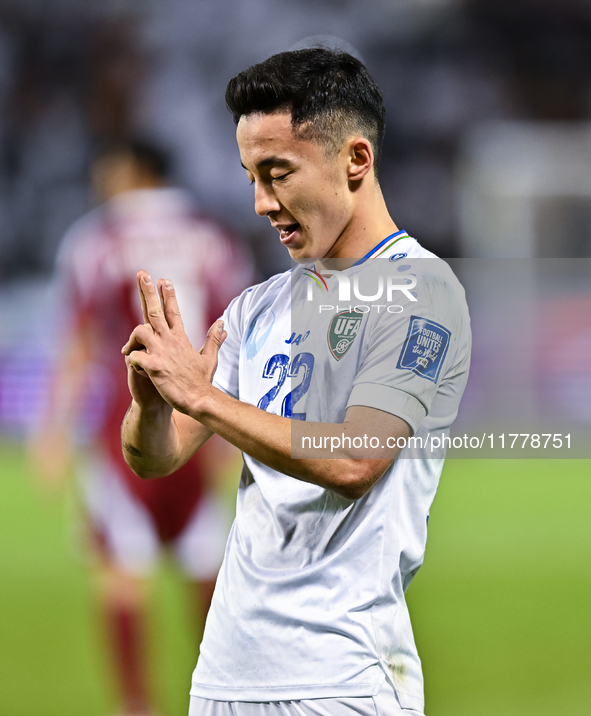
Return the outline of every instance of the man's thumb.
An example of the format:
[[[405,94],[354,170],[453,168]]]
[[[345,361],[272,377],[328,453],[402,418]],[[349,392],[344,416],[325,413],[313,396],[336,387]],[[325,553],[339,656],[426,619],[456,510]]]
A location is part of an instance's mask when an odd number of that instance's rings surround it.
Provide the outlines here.
[[[215,355],[218,351],[228,334],[224,331],[224,324],[223,320],[218,320],[212,325],[208,331],[204,345],[200,352],[204,355]]]

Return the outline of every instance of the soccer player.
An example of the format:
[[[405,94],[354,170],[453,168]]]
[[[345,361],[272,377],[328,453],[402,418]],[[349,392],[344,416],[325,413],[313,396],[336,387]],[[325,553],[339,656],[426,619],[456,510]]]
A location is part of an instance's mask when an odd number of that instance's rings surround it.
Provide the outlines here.
[[[136,276],[138,262],[175,277],[185,314],[187,333],[197,342],[234,295],[252,281],[251,265],[246,254],[215,221],[198,212],[192,199],[186,191],[166,185],[168,157],[158,148],[141,141],[131,140],[107,148],[95,159],[92,169],[93,189],[101,205],[74,224],[65,239],[58,255],[58,277],[64,292],[64,306],[70,311],[45,420],[34,441],[38,470],[56,481],[65,473],[86,394],[94,394],[93,412],[103,405],[105,416],[89,462],[78,462],[81,492],[91,532],[95,569],[110,652],[121,698],[121,713],[125,716],[151,716],[155,711],[147,670],[145,608],[148,582],[160,552],[169,547],[189,583],[196,631],[204,621],[223,553],[229,525],[213,487],[218,463],[229,458],[221,440],[208,455],[196,456],[163,481],[149,483],[138,478],[122,459],[119,430],[129,402],[125,371],[121,370],[120,347],[142,315]]]
[[[132,403],[123,425],[122,442],[128,464],[144,478],[163,476],[184,463],[215,432],[244,451],[244,465],[234,522],[207,621],[191,691],[190,716],[271,715],[420,714],[424,710],[422,674],[403,593],[423,561],[429,510],[444,462],[427,449],[432,436],[447,437],[467,380],[470,352],[469,318],[463,290],[449,267],[394,224],[381,193],[377,172],[385,115],[380,91],[361,62],[337,50],[314,48],[277,54],[237,75],[227,86],[226,101],[235,119],[241,160],[254,189],[256,213],[268,218],[298,266],[240,294],[210,329],[203,348],[196,352],[185,334],[172,282],[139,271],[139,286],[145,302],[144,324],[137,327],[124,347]],[[309,443],[332,447],[316,453]],[[363,281],[374,277],[372,291]]]

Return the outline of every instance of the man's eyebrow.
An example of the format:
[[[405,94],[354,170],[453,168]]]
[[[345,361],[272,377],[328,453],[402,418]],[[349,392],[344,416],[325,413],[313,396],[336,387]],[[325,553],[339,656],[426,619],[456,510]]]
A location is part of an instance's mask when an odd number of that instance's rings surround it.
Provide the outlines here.
[[[258,170],[259,169],[271,166],[288,167],[292,166],[292,162],[287,159],[275,156],[270,156],[259,161],[256,166]],[[241,166],[248,171],[247,167],[241,162]]]

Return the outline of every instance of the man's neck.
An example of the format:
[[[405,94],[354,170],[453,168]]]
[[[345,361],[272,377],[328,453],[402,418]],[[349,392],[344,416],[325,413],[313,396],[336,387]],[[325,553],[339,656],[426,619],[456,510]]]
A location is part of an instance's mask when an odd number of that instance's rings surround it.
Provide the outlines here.
[[[397,232],[398,228],[389,213],[379,186],[376,185],[373,192],[367,197],[361,197],[351,220],[324,258],[343,260],[343,264],[352,265],[356,261],[366,255],[385,238]],[[317,263],[322,268],[322,260]]]

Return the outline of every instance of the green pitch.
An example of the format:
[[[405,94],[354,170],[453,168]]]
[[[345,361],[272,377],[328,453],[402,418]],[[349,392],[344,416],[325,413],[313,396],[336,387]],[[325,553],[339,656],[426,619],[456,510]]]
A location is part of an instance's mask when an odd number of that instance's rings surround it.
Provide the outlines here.
[[[114,686],[109,664],[105,657],[105,643],[91,581],[78,535],[72,533],[71,504],[55,494],[52,499],[36,490],[27,469],[22,448],[0,442],[0,716],[110,716],[115,713]],[[151,666],[157,689],[156,697],[163,716],[187,716],[190,678],[199,651],[192,641],[193,623],[187,594],[169,566],[164,565],[154,585],[151,603],[153,616],[151,638],[153,656]]]
[[[492,461],[448,461],[429,521],[429,540],[425,562],[407,594],[426,678],[426,713],[430,716],[582,716],[589,713],[591,698],[591,523],[588,512],[591,501],[591,465],[589,461],[498,460]]]
[[[591,613],[591,522],[587,514],[591,500],[591,469],[588,461],[503,461],[448,461],[431,515],[426,561],[409,590],[409,603],[426,677],[428,716],[526,716],[587,715],[591,699]],[[20,447],[0,443],[0,716],[109,716],[114,705],[109,669],[104,657],[88,572],[67,535],[63,501],[42,499],[32,488]],[[157,676],[158,696],[163,716],[186,716],[190,675],[197,652],[190,640],[189,616],[184,591],[166,568],[154,587],[153,671]]]

